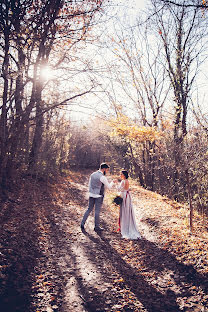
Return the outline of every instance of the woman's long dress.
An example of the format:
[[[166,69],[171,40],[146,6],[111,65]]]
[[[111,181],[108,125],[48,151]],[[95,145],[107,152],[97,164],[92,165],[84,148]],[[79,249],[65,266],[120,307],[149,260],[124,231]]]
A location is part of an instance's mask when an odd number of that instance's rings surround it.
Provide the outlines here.
[[[135,216],[132,204],[132,200],[131,195],[129,190],[125,190],[124,187],[125,184],[123,179],[118,188],[123,199],[120,210],[120,226],[121,234],[123,238],[132,239],[137,239],[142,237],[137,229],[136,223]]]

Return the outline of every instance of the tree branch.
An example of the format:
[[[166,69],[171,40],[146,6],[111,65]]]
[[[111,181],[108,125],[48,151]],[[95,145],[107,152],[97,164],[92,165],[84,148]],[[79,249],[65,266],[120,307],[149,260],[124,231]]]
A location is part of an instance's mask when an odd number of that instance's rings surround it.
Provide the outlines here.
[[[41,114],[38,115],[31,118],[29,119],[32,120],[33,120],[49,111],[59,107],[63,105],[68,105],[68,102],[73,100],[77,98],[87,94],[91,92],[94,87],[90,87],[92,88],[90,89],[89,90],[73,96],[69,98],[68,98],[63,101],[59,103],[57,103],[51,106],[46,108],[43,110],[42,110]]]
[[[164,3],[167,4],[171,4],[175,5],[179,7],[184,7],[188,8],[189,7],[201,9],[202,8],[208,8],[208,5],[206,4],[201,3],[203,4],[186,4],[182,3],[184,4],[176,3],[175,1],[167,0],[160,0]]]

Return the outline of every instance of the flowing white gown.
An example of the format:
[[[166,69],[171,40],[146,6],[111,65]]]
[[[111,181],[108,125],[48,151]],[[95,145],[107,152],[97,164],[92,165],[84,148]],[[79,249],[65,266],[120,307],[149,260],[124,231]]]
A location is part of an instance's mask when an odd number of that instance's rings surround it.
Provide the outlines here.
[[[137,239],[142,237],[137,229],[134,211],[132,204],[132,200],[131,195],[129,190],[125,190],[124,188],[125,182],[123,179],[118,188],[118,189],[123,200],[120,210],[120,228],[122,237],[128,239]]]

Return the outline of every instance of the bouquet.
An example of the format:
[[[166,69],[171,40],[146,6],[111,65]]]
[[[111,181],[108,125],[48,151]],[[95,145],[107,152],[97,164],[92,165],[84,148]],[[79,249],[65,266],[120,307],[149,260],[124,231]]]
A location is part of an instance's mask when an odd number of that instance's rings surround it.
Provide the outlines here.
[[[113,203],[117,205],[121,205],[123,201],[123,198],[121,196],[117,195],[113,200]]]

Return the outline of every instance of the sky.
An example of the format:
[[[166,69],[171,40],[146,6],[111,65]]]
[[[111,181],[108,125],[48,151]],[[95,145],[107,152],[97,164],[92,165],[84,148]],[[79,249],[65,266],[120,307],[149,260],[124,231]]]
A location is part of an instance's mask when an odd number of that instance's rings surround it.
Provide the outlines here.
[[[107,80],[108,73],[103,72],[101,75],[103,75],[100,81],[103,86],[98,88],[96,93],[80,98],[78,100],[70,103],[69,107],[65,110],[65,114],[68,114],[73,121],[83,121],[84,123],[98,114],[101,117],[110,114],[109,108],[112,101],[118,101],[117,104],[121,103],[125,106],[126,101],[126,111],[129,111],[129,115],[131,115],[129,102],[124,93],[117,88],[115,83],[112,89],[110,78]],[[122,26],[129,25],[129,21],[133,24],[136,20],[137,16],[142,13],[142,11],[145,7],[147,1],[141,0],[112,0],[113,4],[115,4],[114,10],[110,9],[109,14],[114,14],[114,19],[109,19],[107,23],[102,26],[99,30],[103,37],[102,40],[105,40],[106,34],[112,38],[114,35],[115,20],[117,29],[120,27],[120,20]],[[107,71],[107,66],[117,60],[107,48],[96,46],[97,42],[95,45],[90,45],[84,50],[84,54],[80,54],[80,59],[85,63],[85,58],[91,63],[94,69],[103,67]],[[73,81],[77,88],[84,86],[86,82],[86,73],[83,75],[77,75],[73,77]],[[106,89],[107,84],[109,89],[106,91],[111,92],[109,99],[107,95],[102,91],[102,87]],[[203,92],[207,89],[206,84],[202,93],[203,98],[206,99]],[[201,79],[203,86],[206,81],[206,77]],[[45,75],[51,75],[46,69]],[[205,77],[202,70],[201,77]],[[92,74],[91,79],[96,79]],[[78,68],[80,68],[81,64],[78,64]],[[71,88],[71,80],[69,78],[70,84]],[[135,93],[132,96],[137,97]]]
[[[103,95],[97,92],[96,96],[90,95],[86,97],[79,100],[79,107],[76,107],[76,105],[72,105],[71,117],[73,121],[79,121],[83,120],[84,122],[95,116],[99,113],[100,117],[104,116],[107,112],[108,108],[108,99]],[[113,13],[114,15],[114,20],[118,19],[118,21],[120,20],[127,24],[130,22],[131,24],[136,22],[136,18],[139,13],[145,8],[145,4],[148,1],[142,0],[112,0],[112,4],[114,7]],[[94,49],[91,46],[91,50],[87,49],[85,53],[90,55],[92,60],[97,58],[97,53],[99,53],[98,62],[99,62],[98,66],[106,66],[100,63],[108,62],[108,51],[103,48],[103,51]],[[111,23],[116,23],[109,18],[109,22],[106,27],[107,34],[113,37],[114,35],[114,31],[113,27]],[[110,62],[112,61],[112,54],[109,58]],[[86,108],[86,103],[89,108]],[[110,15],[112,11],[111,9]],[[100,54],[105,53],[102,55]]]
[[[145,6],[145,2],[147,1],[141,0],[136,0],[138,1],[133,1],[135,2],[135,6],[138,8],[144,8]]]

